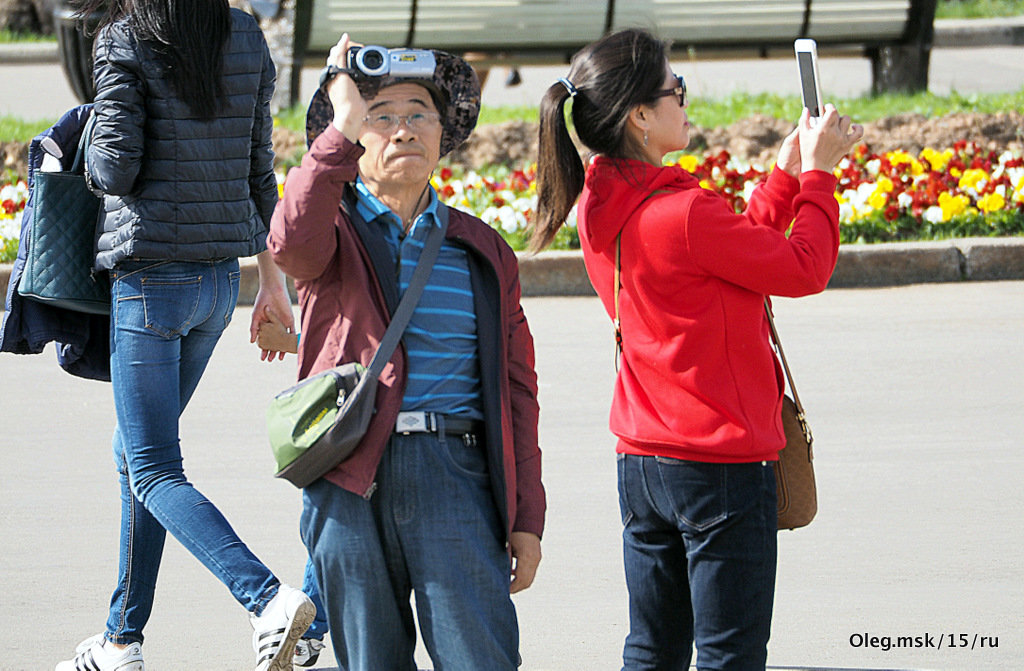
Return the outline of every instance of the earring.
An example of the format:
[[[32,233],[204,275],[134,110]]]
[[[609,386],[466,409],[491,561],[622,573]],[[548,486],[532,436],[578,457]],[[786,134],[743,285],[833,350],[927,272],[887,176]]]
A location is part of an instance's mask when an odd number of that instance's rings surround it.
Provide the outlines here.
[[[643,141],[643,146],[646,147],[648,146],[649,137],[649,133],[648,130],[644,130]]]

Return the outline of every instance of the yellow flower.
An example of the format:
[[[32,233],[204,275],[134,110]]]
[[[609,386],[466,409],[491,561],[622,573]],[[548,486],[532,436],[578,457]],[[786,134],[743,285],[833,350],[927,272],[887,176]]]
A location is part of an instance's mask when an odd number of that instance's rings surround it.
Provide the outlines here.
[[[962,189],[976,189],[980,183],[987,180],[988,176],[985,171],[978,169],[967,169],[959,179],[958,186]]]
[[[879,188],[870,195],[867,202],[870,207],[875,210],[882,210],[886,205],[888,198],[886,192]]]
[[[706,179],[702,179],[699,183],[700,187],[705,189],[712,190],[713,190],[713,185]]]
[[[964,213],[971,202],[967,196],[962,194],[954,196],[947,192],[939,194],[938,203],[942,211],[943,221],[948,221],[953,217]]]
[[[953,151],[948,149],[941,153],[931,147],[926,147],[921,152],[920,157],[928,161],[933,171],[942,172],[953,155]]]
[[[909,164],[913,163],[914,159],[911,155],[901,150],[896,150],[889,153],[888,156],[889,161],[892,166],[897,166],[903,164]]]
[[[876,191],[887,193],[893,192],[894,185],[891,179],[882,175],[877,181],[876,186]]]
[[[986,195],[979,199],[977,203],[978,209],[987,214],[1002,209],[1006,204],[1005,198],[1000,194],[994,192]]]
[[[694,172],[700,163],[697,156],[687,154],[680,157],[678,161],[678,165],[688,172]]]

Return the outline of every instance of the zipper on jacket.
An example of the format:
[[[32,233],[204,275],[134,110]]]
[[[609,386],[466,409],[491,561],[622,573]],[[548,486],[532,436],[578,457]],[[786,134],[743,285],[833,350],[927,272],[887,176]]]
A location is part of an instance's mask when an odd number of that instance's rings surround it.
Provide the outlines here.
[[[373,495],[376,491],[378,486],[376,481],[373,481],[369,487],[363,495],[363,498],[368,501],[370,500]]]

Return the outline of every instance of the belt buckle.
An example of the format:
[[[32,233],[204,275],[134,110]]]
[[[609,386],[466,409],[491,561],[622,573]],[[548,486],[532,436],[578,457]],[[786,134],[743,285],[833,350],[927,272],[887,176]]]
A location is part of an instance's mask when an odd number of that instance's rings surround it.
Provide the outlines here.
[[[399,412],[396,422],[395,431],[399,433],[407,434],[411,433],[430,432],[431,428],[427,413],[423,412]]]

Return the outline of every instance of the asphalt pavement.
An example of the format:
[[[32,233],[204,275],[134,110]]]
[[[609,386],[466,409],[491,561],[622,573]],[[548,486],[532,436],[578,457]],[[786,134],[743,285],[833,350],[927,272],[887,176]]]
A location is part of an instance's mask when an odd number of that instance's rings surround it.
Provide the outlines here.
[[[1000,670],[1024,668],[1024,577],[1022,515],[1024,371],[1024,281],[928,284],[886,289],[832,289],[807,299],[776,299],[777,322],[815,437],[820,513],[808,528],[780,533],[778,584],[768,666],[773,669],[949,669]],[[76,379],[59,370],[51,348],[39,356],[0,355],[4,468],[0,475],[0,585],[0,670],[39,671],[68,656],[78,641],[101,630],[115,579],[119,501],[109,442],[113,421],[109,384]],[[528,298],[524,304],[536,341],[542,412],[540,432],[549,509],[540,570],[534,587],[515,597],[521,624],[523,671],[600,671],[618,669],[627,619],[615,477],[614,440],[606,428],[613,374],[612,326],[595,298]],[[300,493],[274,477],[262,416],[270,396],[293,382],[295,359],[263,364],[246,336],[250,309],[239,307],[181,424],[187,474],[222,510],[244,540],[285,582],[300,583],[305,554],[297,533]],[[168,540],[144,650],[150,670],[251,670],[250,631],[244,611],[212,576],[174,540]],[[318,669],[334,668],[329,647]]]

